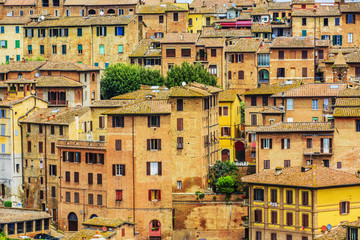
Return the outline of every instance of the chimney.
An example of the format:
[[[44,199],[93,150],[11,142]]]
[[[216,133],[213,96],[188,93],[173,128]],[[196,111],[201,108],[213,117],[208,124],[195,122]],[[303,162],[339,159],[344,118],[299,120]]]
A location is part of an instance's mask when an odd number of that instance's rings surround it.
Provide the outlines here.
[[[67,111],[69,108],[69,106],[66,106]]]
[[[50,116],[48,116],[47,118],[48,122],[50,120]]]
[[[40,114],[40,118],[42,119],[43,118],[43,114]]]
[[[55,119],[55,114],[51,115],[53,116],[53,119]]]
[[[280,167],[276,167],[275,170],[275,175],[277,176],[281,174],[282,172],[282,168]]]

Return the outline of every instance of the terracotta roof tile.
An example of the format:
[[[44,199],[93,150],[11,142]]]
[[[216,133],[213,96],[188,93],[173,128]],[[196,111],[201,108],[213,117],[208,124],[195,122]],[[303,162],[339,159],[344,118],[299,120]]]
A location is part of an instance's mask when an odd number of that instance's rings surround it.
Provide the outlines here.
[[[99,226],[114,227],[112,228],[117,227],[124,224],[130,224],[134,225],[134,223],[128,222],[120,219],[108,218],[98,217],[94,217],[82,223],[83,225],[92,226]]]
[[[161,43],[196,43],[200,35],[201,34],[195,33],[167,33],[161,41]]]
[[[328,40],[316,40],[316,47],[326,47],[330,46],[330,41]]]
[[[40,76],[35,79],[37,83],[36,82],[36,87],[66,87],[70,88],[75,87],[84,87],[85,85],[80,82],[74,80],[66,77],[64,76]]]
[[[313,37],[278,37],[274,39],[270,47],[271,48],[313,48],[314,46],[314,41]]]
[[[128,104],[131,104],[135,102],[135,100],[99,100],[95,101],[92,101],[91,104],[90,108],[106,108],[110,107],[112,108],[116,107],[120,107],[124,106]]]
[[[24,221],[42,219],[47,219],[52,217],[51,215],[45,212],[37,210],[33,210],[17,208],[5,208],[1,207],[0,210],[0,223],[20,222]]]
[[[94,6],[101,5],[99,6],[114,5],[137,5],[138,1],[136,0],[101,0],[103,1],[95,0],[67,0],[64,2],[64,6],[73,6],[77,5],[86,6]]]
[[[252,38],[251,39],[245,38],[241,38],[237,40],[235,44],[231,45],[228,45],[226,49],[226,52],[256,52],[259,48],[261,44],[262,41],[258,39]]]
[[[251,15],[269,15],[268,6],[269,5],[257,5],[257,6],[252,8]]]
[[[278,107],[272,106],[268,106],[266,107],[265,107],[263,111],[262,111],[259,113],[266,114],[284,114],[285,112],[285,110]]]
[[[343,90],[338,93],[338,97],[360,97],[360,89],[358,88],[347,88]]]
[[[32,20],[28,17],[21,17],[7,16],[6,18],[0,19],[0,24],[3,25],[14,25],[12,24],[22,25],[27,23],[31,21]]]
[[[151,48],[152,44],[154,41],[150,39],[142,39],[137,45],[134,50],[130,53],[129,57],[161,57],[161,49]]]
[[[74,233],[69,236],[65,237],[64,240],[88,240],[92,239],[93,236],[96,235],[97,230],[85,229],[82,230]],[[100,232],[100,233],[105,239],[109,238],[117,233],[113,231],[107,231],[105,232]]]
[[[167,101],[169,100],[143,100],[143,101],[130,104],[126,105],[115,110],[112,110],[104,112],[103,114],[110,115],[138,115],[159,114],[170,114],[171,112],[171,104]]]
[[[340,8],[341,12],[359,12],[360,10],[360,3],[356,2],[352,2],[354,3],[344,3],[340,4]]]
[[[221,92],[220,91],[219,98],[219,102],[233,102],[237,99],[235,98],[240,98],[239,93],[238,95],[238,90],[225,90]]]
[[[321,166],[314,166],[308,165],[303,167],[309,169],[302,173],[302,167],[293,167],[283,168],[280,174],[276,175],[275,170],[269,170],[256,174],[246,176],[242,178],[242,181],[249,183],[272,185],[289,186],[294,186],[308,188],[318,188],[331,187],[351,185],[360,185],[360,178],[359,178],[353,174]]]
[[[290,2],[269,2],[269,10],[291,10],[291,7]]]
[[[337,97],[335,106],[338,107],[360,107],[360,98],[338,98]]]
[[[344,226],[343,225],[339,225],[324,233],[322,235],[318,236],[315,237],[316,240],[345,240],[346,238],[346,230]]]
[[[15,105],[24,101],[30,98],[35,98],[40,101],[47,102],[42,99],[38,97],[32,95],[25,97],[21,99],[11,100],[6,100],[0,101],[0,106],[6,107],[4,106],[9,107]]]
[[[343,226],[348,227],[359,227],[360,229],[360,220],[355,220],[357,221],[348,222],[343,224]]]
[[[27,62],[17,62],[6,64],[0,65],[0,73],[17,72],[30,72],[35,70],[39,68],[47,62],[43,61],[29,61]]]
[[[199,38],[196,44],[198,46],[215,47],[225,47],[225,38]]]
[[[101,68],[94,66],[84,64],[69,62],[61,62],[47,61],[45,64],[40,67],[40,70],[49,70],[68,71],[100,71],[101,69]]]
[[[164,100],[168,99],[170,94],[170,90],[168,89],[159,89],[155,88],[153,89],[142,89],[135,91],[119,95],[112,98],[112,100],[138,100],[136,101],[144,100],[149,97],[151,96],[152,99],[160,100]]]
[[[272,29],[271,31],[271,25],[266,23],[252,23],[251,27],[251,31],[254,32],[267,33],[271,33]]]
[[[44,21],[38,22],[32,22],[26,25],[25,27],[55,27],[60,26],[58,27],[67,26],[82,26],[105,25],[127,25],[132,21],[136,20],[136,16],[124,15],[119,16],[107,15],[108,16],[104,16],[72,17],[65,17],[49,19],[45,19]]]
[[[6,0],[5,4],[3,5],[8,6],[35,6],[37,1],[35,0]]]
[[[336,6],[320,6],[314,12],[314,9],[293,9],[292,12],[292,17],[298,17],[315,16],[319,17],[324,16],[341,16],[341,13],[338,7]]]
[[[336,107],[333,114],[334,117],[360,117],[360,107]]]
[[[333,124],[329,122],[279,122],[281,123],[276,123],[271,125],[263,126],[256,129],[253,131],[260,132],[315,132],[324,131],[328,132],[330,131],[334,131]]]
[[[270,43],[263,43],[258,50],[257,53],[260,54],[270,53]]]
[[[315,0],[292,0],[292,4],[315,4]]]
[[[250,29],[216,29],[213,27],[204,27],[202,32],[201,37],[211,38],[212,37],[229,37],[227,38],[234,37],[253,37],[253,34],[252,34]]]
[[[75,116],[79,116],[79,117],[89,112],[90,111],[90,107],[78,107],[74,108],[70,108],[68,109],[64,108],[58,109],[50,108],[38,109],[27,117],[22,120],[21,119],[21,123],[32,123],[58,125],[69,125],[73,122],[75,121]],[[55,118],[52,117],[55,115]],[[49,116],[49,121],[48,119]]]
[[[293,82],[291,81],[287,83],[281,83],[266,85],[264,85],[258,88],[245,92],[244,95],[271,95],[286,91],[293,88],[300,86],[301,82]]]
[[[166,4],[148,5],[142,5],[138,8],[137,13],[140,14],[164,14],[165,12],[172,11],[180,12],[181,11],[188,11],[188,9],[187,5],[181,4],[174,4],[164,3]]]
[[[312,83],[308,84],[305,84],[289,90],[273,95],[273,97],[322,97],[333,96],[337,96],[340,91],[345,89],[348,85],[345,83]]]

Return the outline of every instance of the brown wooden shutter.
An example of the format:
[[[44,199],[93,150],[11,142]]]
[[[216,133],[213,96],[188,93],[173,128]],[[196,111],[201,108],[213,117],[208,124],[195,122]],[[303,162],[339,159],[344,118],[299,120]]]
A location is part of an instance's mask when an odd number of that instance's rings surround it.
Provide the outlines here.
[[[270,138],[269,143],[270,141],[269,148],[272,149],[272,139],[271,140]]]
[[[160,175],[161,177],[162,173],[162,162],[158,162],[158,175]]]
[[[158,200],[161,200],[161,190],[158,190]]]
[[[329,138],[329,149],[330,147],[329,152],[332,153],[332,138]]]
[[[148,116],[148,127],[151,127],[151,116]]]
[[[88,184],[93,184],[93,174],[92,173],[88,173]]]
[[[121,151],[121,146],[122,148],[121,144],[121,140],[115,140],[116,151]]]
[[[151,201],[151,190],[148,190],[148,200]]]
[[[281,149],[284,149],[284,139],[281,139]]]
[[[150,162],[147,162],[146,165],[146,169],[147,175],[150,175]]]
[[[183,118],[178,118],[177,121],[177,129],[178,131],[183,130]]]
[[[157,127],[160,127],[160,116],[156,116],[157,120]]]
[[[102,184],[102,174],[97,174],[97,184]]]
[[[350,202],[346,202],[346,213],[349,213],[350,211]]]
[[[219,116],[222,116],[222,107],[219,107]]]
[[[147,139],[147,149],[149,152],[150,148],[150,139]]]
[[[116,117],[114,116],[112,116],[112,126],[113,128],[116,127]]]
[[[288,146],[287,146],[289,150],[290,148],[290,139],[286,140],[288,141]]]
[[[123,173],[122,171],[122,176],[125,176],[125,164],[123,164],[122,167]]]
[[[116,174],[116,164],[113,164],[112,167],[112,171],[114,177]]]
[[[264,149],[264,139],[261,139],[261,149]]]
[[[99,119],[99,128],[103,128],[103,125],[102,122],[103,124],[102,119],[103,117],[100,116]]]
[[[87,132],[87,122],[85,120],[84,125],[84,132]]]
[[[342,212],[342,202],[339,202],[339,213],[341,216]]]
[[[161,150],[161,139],[156,140],[158,141],[158,150]]]

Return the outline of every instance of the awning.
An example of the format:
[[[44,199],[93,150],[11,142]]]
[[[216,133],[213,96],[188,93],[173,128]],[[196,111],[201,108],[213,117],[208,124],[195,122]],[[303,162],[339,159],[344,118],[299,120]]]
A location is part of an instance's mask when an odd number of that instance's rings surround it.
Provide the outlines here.
[[[240,21],[232,22],[224,22],[220,23],[222,27],[230,27],[234,28],[243,27],[251,27],[251,20],[238,20]]]

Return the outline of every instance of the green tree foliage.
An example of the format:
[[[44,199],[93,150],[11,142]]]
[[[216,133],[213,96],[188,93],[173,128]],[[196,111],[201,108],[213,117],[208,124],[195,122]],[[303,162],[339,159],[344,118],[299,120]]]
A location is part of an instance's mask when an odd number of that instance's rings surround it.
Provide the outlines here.
[[[210,74],[207,70],[208,69],[204,69],[200,63],[197,63],[195,66],[186,62],[182,62],[181,66],[175,65],[171,68],[171,70],[167,72],[167,75],[165,84],[167,87],[171,87],[178,86],[182,85],[182,82],[190,83],[191,82],[197,82],[202,83],[207,85],[216,86],[217,82],[217,81],[216,77]]]
[[[5,201],[4,206],[7,207],[12,207],[12,202],[10,201]]]
[[[245,124],[245,103],[243,100],[241,103],[241,124]]]
[[[233,176],[226,176],[218,179],[216,184],[217,188],[220,193],[226,194],[228,195],[233,193],[235,189],[234,188],[235,182],[232,177]]]
[[[109,99],[115,96],[122,94],[140,89],[140,85],[157,85],[159,86],[164,85],[164,79],[158,70],[147,69],[143,67],[135,65],[131,65],[118,63],[119,64],[114,64],[105,69],[104,73],[102,77],[101,85],[102,93],[104,99]]]

